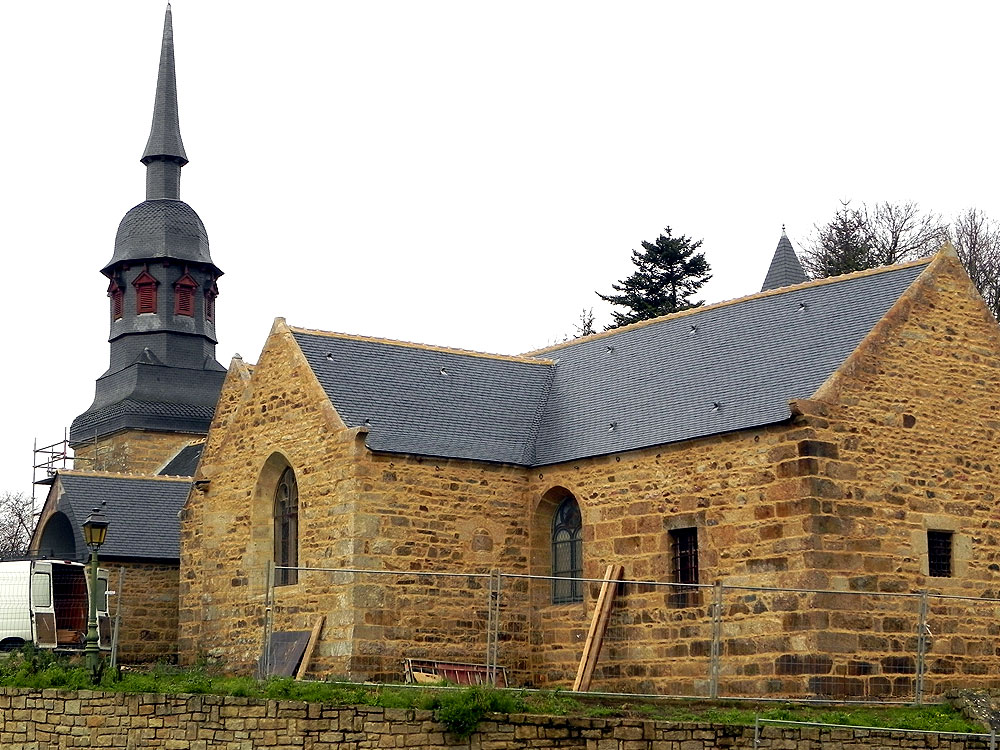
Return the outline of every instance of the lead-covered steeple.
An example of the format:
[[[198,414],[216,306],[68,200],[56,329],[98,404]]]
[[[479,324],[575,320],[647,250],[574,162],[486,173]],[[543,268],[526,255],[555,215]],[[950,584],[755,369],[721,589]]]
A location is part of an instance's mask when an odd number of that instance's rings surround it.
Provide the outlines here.
[[[109,279],[111,356],[109,369],[98,379],[94,404],[74,421],[69,436],[73,443],[93,441],[128,430],[204,434],[208,428],[226,369],[215,360],[215,300],[222,271],[212,261],[206,229],[197,213],[180,199],[180,170],[188,161],[179,130],[171,7],[166,6],[151,130],[141,161],[146,167],[146,200],[129,210],[118,227],[112,258],[101,271]]]
[[[180,132],[178,111],[171,8],[168,2],[165,14],[152,123],[149,137],[141,161],[147,168],[147,183],[146,196],[147,200],[160,198],[179,199],[180,168],[188,162]]]

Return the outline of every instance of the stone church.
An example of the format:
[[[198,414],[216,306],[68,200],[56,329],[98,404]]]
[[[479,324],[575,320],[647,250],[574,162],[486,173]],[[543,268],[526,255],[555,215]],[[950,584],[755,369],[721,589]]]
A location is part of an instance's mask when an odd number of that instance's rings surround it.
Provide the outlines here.
[[[147,199],[125,215],[105,275],[110,280],[111,366],[98,380],[95,401],[74,423],[71,436],[82,466],[54,477],[33,547],[80,554],[79,523],[100,496],[115,529],[131,529],[109,556],[147,584],[124,588],[142,613],[126,624],[125,645],[135,657],[175,652],[187,664],[209,654],[236,671],[249,671],[261,654],[267,616],[277,630],[309,630],[317,613],[325,617],[310,674],[399,679],[367,657],[384,652],[453,659],[460,632],[415,644],[415,635],[460,620],[461,604],[440,597],[403,621],[402,590],[352,574],[336,579],[310,575],[305,568],[481,574],[494,570],[525,577],[502,600],[516,618],[504,632],[499,657],[520,685],[571,685],[600,586],[607,565],[621,564],[629,580],[673,583],[672,589],[630,584],[620,617],[621,643],[611,643],[598,669],[595,688],[666,693],[694,679],[686,668],[704,655],[710,603],[698,584],[813,591],[753,602],[749,593],[728,609],[726,694],[813,690],[824,675],[850,676],[858,694],[893,695],[901,656],[919,636],[898,618],[861,612],[848,625],[838,592],[887,596],[922,591],[980,599],[1000,596],[1000,519],[997,514],[995,468],[1000,466],[1000,330],[950,247],[923,261],[808,282],[783,234],[760,293],[577,339],[521,356],[504,356],[309,329],[275,321],[256,365],[234,359],[227,372],[214,359],[215,300],[219,275],[198,215],[179,199],[179,176],[186,159],[178,128],[170,17],[168,9],[150,139],[146,147]],[[937,690],[961,684],[1000,687],[995,604],[982,617],[947,617],[950,638],[935,638],[926,675]],[[763,618],[739,620],[739,608],[765,610]]]

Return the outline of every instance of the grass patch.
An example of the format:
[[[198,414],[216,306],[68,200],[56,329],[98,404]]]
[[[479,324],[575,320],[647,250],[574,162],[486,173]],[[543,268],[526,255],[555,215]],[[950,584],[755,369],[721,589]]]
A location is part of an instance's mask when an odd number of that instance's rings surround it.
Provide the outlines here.
[[[288,678],[273,678],[263,682],[245,677],[226,677],[201,668],[183,669],[160,665],[144,671],[128,671],[119,676],[106,672],[98,688],[112,692],[186,694],[216,694],[261,699],[319,702],[331,705],[361,705],[387,708],[433,710],[449,730],[460,737],[469,737],[487,713],[530,713],[546,715],[605,718],[624,717],[679,722],[697,722],[736,725],[753,725],[756,718],[884,728],[918,729],[932,731],[981,733],[984,728],[965,719],[951,705],[928,705],[917,707],[838,706],[834,707],[804,706],[790,703],[785,705],[719,704],[637,699],[625,701],[570,695],[560,690],[531,692],[474,687],[463,689],[414,688],[354,685],[342,682],[298,682]],[[0,685],[36,689],[91,689],[95,687],[80,660],[28,647],[0,660]]]

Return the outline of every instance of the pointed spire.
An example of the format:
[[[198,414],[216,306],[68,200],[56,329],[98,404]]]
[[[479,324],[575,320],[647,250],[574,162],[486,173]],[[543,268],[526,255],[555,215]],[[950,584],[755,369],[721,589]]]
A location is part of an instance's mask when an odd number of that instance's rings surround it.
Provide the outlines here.
[[[151,131],[141,161],[148,166],[155,161],[170,161],[182,167],[188,161],[180,135],[177,100],[171,8],[169,2],[166,8]]]
[[[765,279],[760,291],[766,291],[805,282],[809,279],[804,272],[785,230],[785,225],[782,225],[782,234],[775,251]]]

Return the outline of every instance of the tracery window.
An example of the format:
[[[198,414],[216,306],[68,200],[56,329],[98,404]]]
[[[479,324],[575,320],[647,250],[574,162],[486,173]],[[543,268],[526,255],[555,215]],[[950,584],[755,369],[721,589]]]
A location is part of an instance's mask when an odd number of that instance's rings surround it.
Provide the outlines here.
[[[552,600],[554,604],[581,602],[583,598],[583,582],[579,580],[583,575],[582,534],[582,519],[578,503],[571,494],[561,502],[553,518],[551,539],[552,551],[552,575],[554,579],[552,587]]]
[[[289,467],[284,470],[276,487],[274,499],[274,561],[277,568],[275,572],[275,585],[287,585],[297,583],[297,571],[284,569],[298,567],[298,497],[297,484],[293,470]]]

